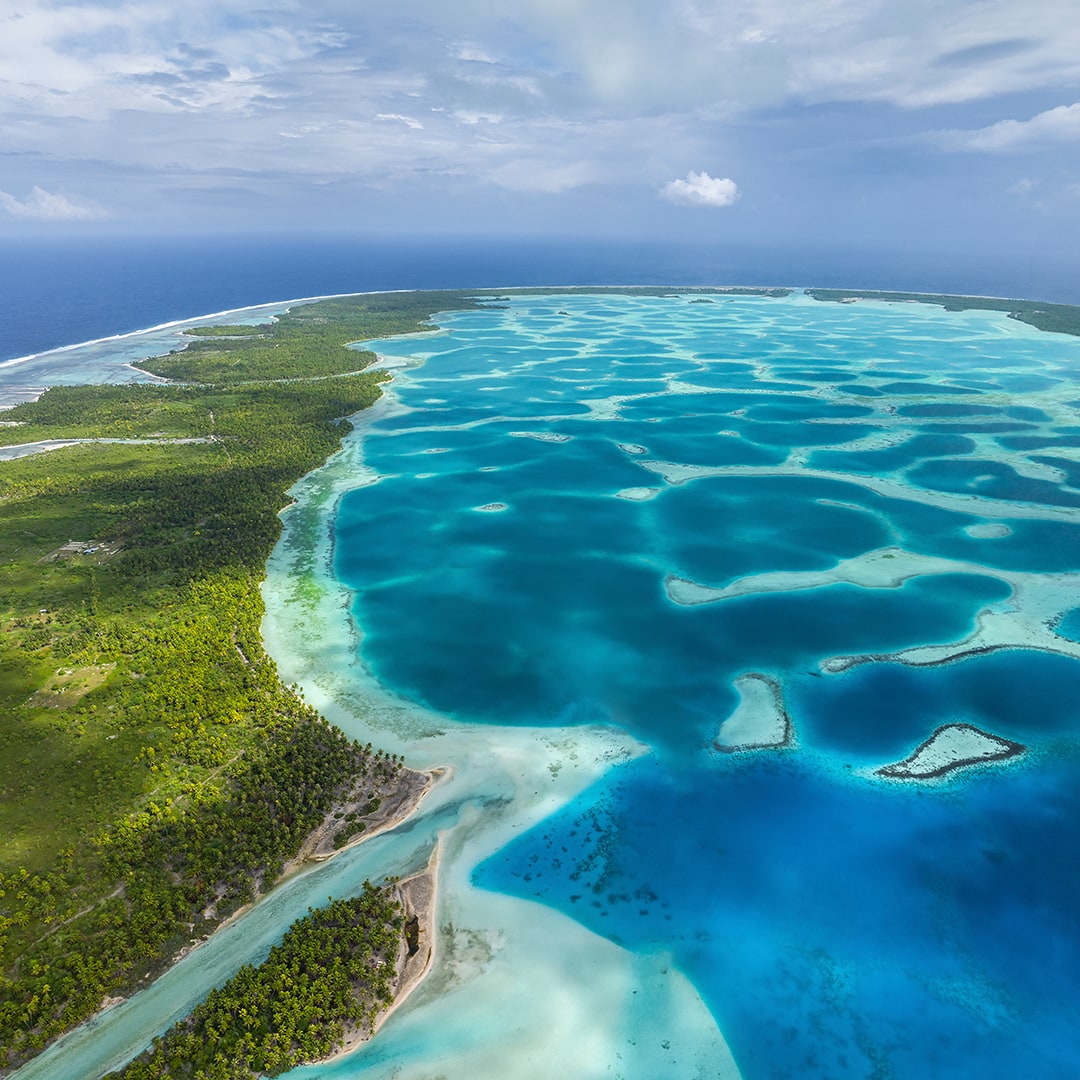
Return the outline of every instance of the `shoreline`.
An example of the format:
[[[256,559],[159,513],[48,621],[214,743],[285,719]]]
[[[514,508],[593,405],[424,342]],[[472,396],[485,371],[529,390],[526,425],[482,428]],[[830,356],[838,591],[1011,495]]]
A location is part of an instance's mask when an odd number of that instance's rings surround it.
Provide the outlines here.
[[[941,725],[906,757],[900,761],[877,768],[873,775],[893,780],[913,781],[938,779],[958,770],[974,767],[999,764],[1016,758],[1026,753],[1028,749],[1024,745],[989,732],[967,722]]]
[[[145,334],[154,333],[269,308],[280,308],[285,312],[295,305],[356,296],[387,295],[445,291],[437,288],[422,289],[386,289],[345,292],[270,301],[198,315],[182,317],[130,331],[126,331],[46,349],[16,357],[0,360],[0,371],[27,362],[92,346],[127,340]],[[801,294],[816,300],[811,294],[814,290],[853,294],[852,298],[878,302],[880,298],[901,292],[920,299],[905,302],[927,303],[931,306],[941,306],[929,298],[944,297],[961,300],[1043,303],[1061,307],[1080,307],[1080,303],[1075,304],[1059,301],[1044,301],[1037,297],[1014,297],[967,293],[941,293],[912,290],[878,290],[842,289],[809,285],[697,285],[670,286],[672,293],[709,291],[721,293],[753,288],[752,296],[770,289],[789,289],[789,298]],[[633,291],[666,288],[666,286],[616,283],[601,285],[581,285],[559,284],[526,286],[516,285],[466,287],[454,290],[460,292],[526,294],[538,292],[563,291],[581,293],[621,290]],[[504,298],[500,296],[491,296],[492,301]],[[885,299],[880,302],[896,302]]]
[[[393,889],[395,897],[401,904],[405,927],[415,918],[417,931],[417,949],[411,953],[406,933],[402,933],[397,959],[392,1001],[378,1014],[371,1029],[346,1027],[341,1046],[328,1056],[311,1061],[308,1065],[329,1064],[352,1053],[374,1037],[386,1021],[402,1006],[431,970],[437,947],[437,936],[435,932],[435,914],[438,892],[438,873],[441,857],[441,843],[437,841],[425,868],[397,882]]]
[[[381,806],[370,817],[375,819],[372,829],[365,829],[338,849],[332,847],[335,832],[345,814],[359,809],[368,799],[356,793],[356,784],[330,807],[323,819],[306,837],[297,853],[285,863],[280,873],[266,889],[258,888],[255,898],[232,912],[222,920],[205,936],[183,947],[170,958],[164,959],[152,977],[157,979],[187,956],[211,941],[219,932],[232,925],[269,897],[282,885],[308,868],[328,861],[368,840],[391,830],[412,816],[436,783],[452,775],[450,767],[436,767],[426,771],[403,768],[407,782],[398,799],[385,808]],[[109,1009],[128,1000],[131,995],[110,997],[86,1022],[92,1021]]]
[[[402,1006],[431,970],[436,953],[435,913],[438,894],[438,874],[440,865],[441,841],[437,839],[426,864],[422,869],[400,880],[388,882],[393,897],[401,906],[402,927],[395,964],[395,974],[391,985],[392,999],[379,1012],[370,1028],[346,1026],[341,1044],[329,1056],[296,1063],[297,1068],[331,1063],[351,1053],[372,1039],[388,1018]],[[127,997],[110,997],[104,1006],[86,1023],[92,1023],[109,1009],[125,1003]],[[413,812],[415,805],[401,816],[387,821],[380,831],[391,828]],[[215,930],[221,930],[244,910],[253,906],[249,904],[232,915]],[[185,951],[184,955],[214,938],[212,934],[197,945]],[[431,774],[414,774],[427,777],[428,781],[423,787],[423,793],[430,789]],[[118,1068],[124,1068],[139,1057],[139,1052]]]
[[[359,782],[330,808],[320,824],[310,832],[295,856],[286,863],[271,889],[309,865],[324,862],[361,843],[396,827],[412,815],[435,784],[452,774],[450,767],[436,767],[425,771],[404,768],[397,784],[380,795],[383,804],[369,815],[359,815],[365,818],[365,828],[339,847],[333,848],[334,837],[346,814],[360,812],[368,802],[368,796],[358,790]]]
[[[359,294],[333,294],[323,297],[298,298],[290,300],[274,301],[172,320],[136,330],[123,332],[47,349],[0,361],[1,370],[34,360],[38,360],[83,348],[127,340],[146,334],[155,333],[240,314],[246,312],[254,312],[264,308],[277,308],[290,305]]]

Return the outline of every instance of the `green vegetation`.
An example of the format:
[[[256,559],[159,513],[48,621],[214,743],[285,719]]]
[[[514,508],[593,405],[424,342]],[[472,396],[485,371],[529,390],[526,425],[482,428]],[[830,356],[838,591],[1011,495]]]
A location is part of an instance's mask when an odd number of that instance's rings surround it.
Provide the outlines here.
[[[931,294],[828,289],[808,289],[806,294],[819,301],[844,302],[857,299],[923,303],[939,305],[949,311],[988,310],[1005,312],[1010,317],[1045,331],[1080,336],[1080,306],[1001,298],[956,296],[944,294]]]
[[[504,290],[498,294],[474,294],[478,296],[485,295],[497,301],[500,296],[507,298],[523,295],[624,295],[668,298],[678,296],[718,297],[731,296],[757,296],[769,298],[783,298],[791,295],[792,289],[784,287],[702,286],[687,287],[631,286],[576,286],[570,287],[517,288]]]
[[[250,327],[217,327],[211,335],[201,329],[184,351],[142,363],[145,370],[171,379],[232,384],[257,379],[287,379],[335,375],[364,368],[374,359],[371,353],[347,348],[348,342],[405,333],[437,329],[427,320],[437,311],[479,306],[470,294],[459,292],[427,292],[423,293],[377,294],[327,300],[292,310],[253,334]]]
[[[403,929],[400,908],[387,887],[377,889],[366,882],[363,894],[354,900],[338,901],[297,921],[258,969],[247,965],[137,1059],[111,1077],[115,1080],[189,1080],[252,1080],[259,1075],[275,1076],[294,1066],[327,1057],[341,1046],[348,1029],[370,1032],[379,1013],[392,1001],[392,986]]]
[[[185,331],[186,335],[196,337],[228,337],[251,336],[265,336],[267,328],[266,324],[251,325],[245,324],[235,324],[233,325],[217,325],[192,327]]]
[[[93,1013],[107,995],[130,990],[274,880],[342,793],[361,777],[373,800],[390,791],[401,771],[396,760],[353,744],[281,684],[259,638],[262,604],[258,588],[291,484],[336,451],[351,415],[377,399],[382,372],[353,372],[372,358],[344,347],[355,338],[414,330],[434,311],[470,303],[456,293],[337,300],[308,306],[257,334],[217,337],[191,360],[176,355],[147,363],[199,384],[58,388],[5,414],[21,426],[0,428],[3,442],[96,437],[150,440],[144,443],[95,443],[0,463],[0,840],[0,1073],[33,1055],[53,1038]]]

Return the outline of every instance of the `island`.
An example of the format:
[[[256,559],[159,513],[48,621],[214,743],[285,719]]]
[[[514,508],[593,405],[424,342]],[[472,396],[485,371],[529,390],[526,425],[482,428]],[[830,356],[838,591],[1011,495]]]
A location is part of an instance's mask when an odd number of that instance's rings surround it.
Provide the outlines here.
[[[876,769],[876,775],[902,780],[922,780],[940,777],[962,768],[1007,760],[1023,753],[1025,746],[983,731],[968,723],[952,723],[940,727],[910,755],[902,761]]]
[[[721,726],[714,742],[715,749],[725,753],[783,747],[790,744],[792,737],[792,724],[784,705],[782,689],[778,681],[767,675],[755,672],[739,676],[733,684],[740,697],[739,704]]]

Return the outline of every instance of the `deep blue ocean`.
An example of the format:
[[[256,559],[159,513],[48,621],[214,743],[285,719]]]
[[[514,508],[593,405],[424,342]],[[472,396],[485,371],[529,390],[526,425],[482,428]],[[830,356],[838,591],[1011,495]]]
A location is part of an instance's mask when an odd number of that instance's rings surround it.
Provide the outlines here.
[[[0,240],[0,360],[218,311],[300,297],[375,290],[578,284],[785,285],[889,289],[1013,296],[1080,304],[1080,267],[1003,256],[993,260],[960,252],[942,255],[883,252],[752,248],[714,243],[697,245],[520,238],[497,240],[281,236],[262,237],[46,238]]]

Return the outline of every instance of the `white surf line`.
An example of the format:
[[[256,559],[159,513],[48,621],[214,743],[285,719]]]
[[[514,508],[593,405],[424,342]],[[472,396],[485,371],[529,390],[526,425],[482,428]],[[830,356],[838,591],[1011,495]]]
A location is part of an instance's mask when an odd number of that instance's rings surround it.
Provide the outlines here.
[[[651,460],[636,462],[642,467],[663,477],[668,484],[677,485],[700,479],[732,477],[766,478],[791,477],[828,480],[862,487],[883,497],[928,505],[973,516],[1058,521],[1080,524],[1080,507],[1025,504],[973,494],[942,492],[916,488],[894,479],[836,472],[795,465],[763,466],[736,465],[726,466],[703,466]]]
[[[177,319],[132,331],[111,335],[45,350],[0,362],[0,369],[92,346],[118,342],[148,334],[202,324],[246,314],[254,314],[264,312],[269,316],[286,313],[294,306],[328,300],[362,296],[400,294],[425,290],[400,289],[396,290],[372,290],[364,292],[350,292],[272,301]],[[474,290],[459,290],[466,293]],[[416,336],[429,332],[418,332]],[[445,309],[453,312],[459,309]]]
[[[34,360],[40,360],[94,346],[119,342],[158,332],[201,324],[210,320],[230,317],[249,312],[255,312],[263,308],[281,308],[284,303],[294,304],[306,301],[289,301],[228,310],[220,312],[171,321],[140,329],[49,349],[0,362],[0,369],[12,367]],[[275,314],[271,310],[268,315]]]

